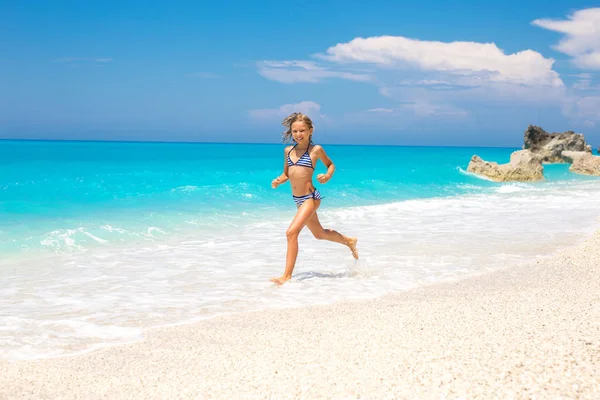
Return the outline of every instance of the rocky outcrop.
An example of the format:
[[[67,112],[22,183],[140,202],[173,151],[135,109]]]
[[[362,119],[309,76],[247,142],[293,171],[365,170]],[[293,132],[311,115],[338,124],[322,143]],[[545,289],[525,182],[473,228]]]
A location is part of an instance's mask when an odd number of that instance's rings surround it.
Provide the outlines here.
[[[591,146],[586,143],[583,134],[578,134],[572,131],[568,131],[563,133],[555,133],[549,134],[540,127],[529,125],[524,134],[524,144],[523,148],[530,150],[540,158],[543,163],[564,163],[565,161],[560,154],[564,151],[571,151],[592,153]]]
[[[483,160],[477,155],[473,156],[467,168],[468,171],[488,178],[496,182],[517,181],[536,181],[544,179],[543,172],[543,166],[539,157],[534,154],[529,150],[522,150],[511,153],[510,162],[506,164],[499,164],[495,162],[488,162]]]
[[[591,154],[587,152],[583,152],[563,151],[562,156],[566,161],[572,164],[569,169],[569,171],[580,174],[587,175],[591,175],[600,176],[600,156],[596,156]]]

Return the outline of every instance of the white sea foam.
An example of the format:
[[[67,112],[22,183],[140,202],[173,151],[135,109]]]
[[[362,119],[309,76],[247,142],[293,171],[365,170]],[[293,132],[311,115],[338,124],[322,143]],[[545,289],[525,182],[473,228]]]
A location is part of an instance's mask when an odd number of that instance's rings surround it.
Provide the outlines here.
[[[505,184],[499,187],[497,190],[498,193],[513,193],[522,191],[527,190],[531,190],[533,189],[526,184],[520,183],[511,183],[509,184]]]
[[[123,229],[119,228],[115,228],[110,225],[104,225],[100,227],[110,232],[126,233],[127,231]]]
[[[56,253],[63,253],[86,252],[95,244],[108,245],[113,245],[123,241],[135,239],[139,239],[153,242],[170,233],[165,230],[155,226],[144,226],[143,223],[138,226],[131,229],[116,228],[109,225],[97,225],[96,232],[92,233],[83,227],[58,229],[45,233],[38,242],[45,248],[51,250]],[[26,237],[24,241],[25,243],[35,238],[33,237]]]
[[[479,179],[488,181],[493,182],[493,180],[489,178],[479,174],[476,174],[472,172],[465,170],[464,169],[460,167],[456,167],[456,170],[460,172],[462,174],[467,176],[474,177]]]
[[[573,245],[597,228],[600,205],[600,180],[582,180],[536,184],[507,184],[491,189],[490,193],[406,201],[382,205],[334,209],[324,201],[319,215],[322,225],[359,238],[360,261],[355,261],[347,248],[335,243],[315,240],[307,229],[300,235],[300,252],[292,281],[282,287],[273,286],[268,279],[283,273],[286,247],[285,231],[294,213],[293,207],[284,217],[268,215],[257,223],[253,213],[219,224],[219,216],[215,216],[216,231],[198,223],[196,232],[162,236],[160,227],[148,227],[147,234],[159,237],[154,240],[95,247],[85,252],[62,252],[43,258],[1,261],[0,315],[4,315],[0,331],[1,358],[31,358],[63,355],[137,339],[142,328],[186,323],[223,314],[278,307],[291,307],[373,297],[422,285],[483,273],[548,254],[562,247]],[[51,232],[47,246],[71,242],[79,229]],[[106,232],[125,228],[104,227]],[[242,223],[250,215],[252,222]]]
[[[86,352],[109,345],[120,344],[136,341],[144,337],[140,328],[114,326],[103,324],[95,324],[91,322],[74,319],[69,315],[65,315],[62,319],[54,318],[45,320],[39,318],[33,319],[10,316],[3,318],[3,323],[0,327],[0,344],[3,348],[5,359],[31,359],[50,358],[65,355],[65,348],[69,348],[73,343],[86,342],[89,346],[81,347],[69,354]],[[8,336],[17,328],[21,333],[22,337],[17,338]],[[45,341],[53,341],[55,346],[44,346]]]
[[[167,233],[163,230],[157,227],[149,227],[148,226],[146,235],[153,237],[155,237],[154,232],[164,234],[166,234]]]
[[[197,186],[191,185],[184,185],[186,186],[182,186],[171,189],[171,192],[193,192],[201,189]]]
[[[55,250],[64,251],[71,251],[80,250],[83,248],[76,244],[73,236],[80,232],[81,232],[81,227],[77,229],[66,229],[56,230],[49,233],[48,236],[40,241],[41,245]]]
[[[82,233],[91,238],[99,243],[108,243],[108,241],[100,238],[91,234],[92,233],[86,232],[84,232]]]

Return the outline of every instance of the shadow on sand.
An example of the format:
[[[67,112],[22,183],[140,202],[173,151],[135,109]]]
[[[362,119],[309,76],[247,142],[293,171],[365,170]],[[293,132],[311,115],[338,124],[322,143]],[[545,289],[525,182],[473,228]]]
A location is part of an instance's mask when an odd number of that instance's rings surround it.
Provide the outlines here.
[[[349,271],[344,271],[336,273],[327,272],[308,271],[306,272],[299,273],[294,276],[294,281],[301,281],[316,278],[338,278],[349,277],[350,275]]]

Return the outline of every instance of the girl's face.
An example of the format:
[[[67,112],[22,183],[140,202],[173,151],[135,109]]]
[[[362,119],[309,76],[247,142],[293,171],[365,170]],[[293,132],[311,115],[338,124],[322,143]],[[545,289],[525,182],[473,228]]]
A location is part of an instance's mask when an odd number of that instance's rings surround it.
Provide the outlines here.
[[[294,140],[299,143],[309,142],[312,134],[312,129],[310,129],[304,121],[297,121],[292,124],[291,129],[292,135]]]

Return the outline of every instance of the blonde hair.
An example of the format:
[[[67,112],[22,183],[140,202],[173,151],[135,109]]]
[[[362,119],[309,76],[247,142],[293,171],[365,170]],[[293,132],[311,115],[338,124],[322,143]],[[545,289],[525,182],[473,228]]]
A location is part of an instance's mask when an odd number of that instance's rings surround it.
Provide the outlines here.
[[[293,123],[299,121],[303,122],[308,126],[309,130],[313,130],[314,128],[312,120],[306,115],[302,113],[292,113],[283,120],[282,125],[288,129],[282,133],[282,141],[285,143],[290,141],[290,140],[294,141],[292,134],[292,130],[291,128]],[[309,141],[312,142],[312,133]]]

